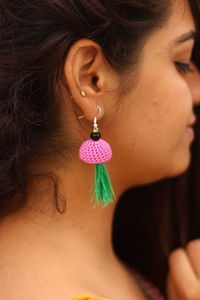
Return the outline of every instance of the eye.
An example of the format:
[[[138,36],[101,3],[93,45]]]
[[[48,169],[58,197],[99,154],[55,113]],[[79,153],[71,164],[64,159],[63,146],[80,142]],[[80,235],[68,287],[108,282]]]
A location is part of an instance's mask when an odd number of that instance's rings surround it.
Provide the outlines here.
[[[180,73],[184,74],[192,72],[193,73],[194,71],[191,67],[189,63],[175,62],[175,64],[177,68]]]

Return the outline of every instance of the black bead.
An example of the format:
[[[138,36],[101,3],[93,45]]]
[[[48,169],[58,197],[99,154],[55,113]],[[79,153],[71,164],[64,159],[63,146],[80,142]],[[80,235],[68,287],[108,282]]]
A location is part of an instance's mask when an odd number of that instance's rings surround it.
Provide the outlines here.
[[[100,132],[92,132],[90,136],[92,140],[97,141],[101,138],[101,136]]]

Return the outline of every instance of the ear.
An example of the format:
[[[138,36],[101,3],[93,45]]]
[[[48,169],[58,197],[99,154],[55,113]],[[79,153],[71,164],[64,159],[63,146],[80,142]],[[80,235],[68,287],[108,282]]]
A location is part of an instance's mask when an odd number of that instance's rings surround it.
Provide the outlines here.
[[[105,59],[101,48],[98,44],[88,39],[81,39],[74,44],[70,49],[67,56],[64,67],[64,71],[68,87],[70,91],[72,98],[82,111],[85,116],[88,120],[92,121],[94,117],[98,115],[98,120],[102,117],[104,113],[104,106],[103,99],[105,99],[105,94],[106,90],[110,89],[110,85],[108,88],[108,82],[111,83],[111,77],[114,72],[113,72],[108,64]],[[101,107],[101,114],[99,115],[97,104]]]

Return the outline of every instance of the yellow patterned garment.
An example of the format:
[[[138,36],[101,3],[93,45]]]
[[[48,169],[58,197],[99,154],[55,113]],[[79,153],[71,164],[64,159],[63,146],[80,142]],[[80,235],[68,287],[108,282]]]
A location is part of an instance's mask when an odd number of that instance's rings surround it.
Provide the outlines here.
[[[110,299],[104,298],[91,296],[91,295],[86,294],[84,295],[79,296],[69,299],[70,300],[108,300]]]

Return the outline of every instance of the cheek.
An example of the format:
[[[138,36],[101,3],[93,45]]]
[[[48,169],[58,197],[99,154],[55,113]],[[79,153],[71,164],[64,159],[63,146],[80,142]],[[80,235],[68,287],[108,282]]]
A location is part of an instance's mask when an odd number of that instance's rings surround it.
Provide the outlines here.
[[[185,130],[192,113],[192,104],[191,95],[187,85],[181,77],[177,76],[167,76],[161,75],[162,80],[158,81],[156,77],[151,76],[143,78],[131,94],[120,100],[122,102],[118,113],[113,123],[105,129],[113,150],[113,165],[117,167],[115,174],[120,174],[121,178],[127,179],[131,186],[133,178],[137,179],[136,184],[151,182],[167,176],[175,175],[186,168],[189,158],[189,139],[185,137]]]
[[[191,115],[192,106],[191,97],[188,87],[182,79],[171,80],[164,78],[159,82],[153,78],[146,81],[142,86],[138,86],[130,96],[123,101],[123,106],[120,112],[119,117],[116,121],[116,130],[114,130],[113,141],[117,141],[114,145],[114,150],[123,165],[127,166],[126,172],[133,172],[133,168],[142,174],[147,173],[147,168],[153,172],[163,173],[168,167],[170,160],[174,162],[179,159],[186,147],[183,142],[185,134],[185,129]],[[152,174],[148,174],[150,179]]]
[[[181,78],[177,76],[171,77],[166,77],[162,76],[162,81],[159,81],[154,78],[146,80],[145,88],[143,85],[143,91],[139,98],[141,104],[140,106],[141,110],[140,114],[140,118],[142,122],[142,130],[146,131],[152,139],[152,141],[157,142],[161,141],[161,146],[163,145],[166,149],[176,147],[179,143],[184,134],[186,127],[191,116],[192,110],[192,104],[191,95],[188,87],[185,81]],[[139,102],[138,105],[139,108]]]

